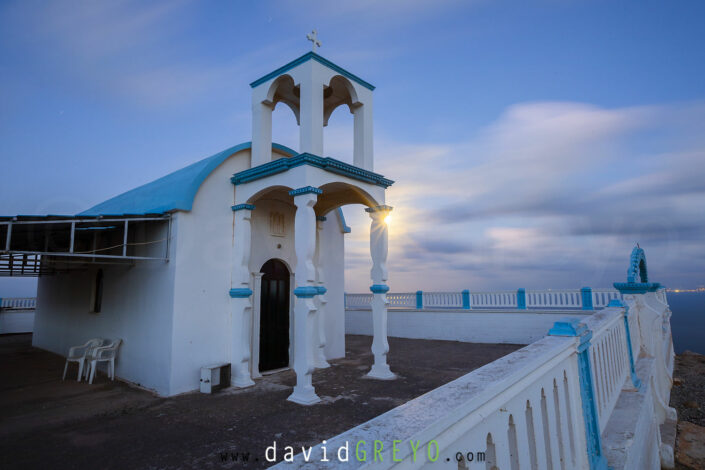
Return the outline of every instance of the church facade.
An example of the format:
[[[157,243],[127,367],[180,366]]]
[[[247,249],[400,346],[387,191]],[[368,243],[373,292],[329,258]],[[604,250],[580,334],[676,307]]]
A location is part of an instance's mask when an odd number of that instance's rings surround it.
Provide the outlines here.
[[[356,203],[370,215],[370,243],[374,365],[367,375],[380,379],[394,379],[386,361],[387,226],[385,220],[392,208],[386,204],[385,190],[394,182],[374,172],[373,139],[373,86],[312,51],[250,84],[252,92],[252,141],[237,145],[164,177],[106,201],[78,215],[71,224],[71,255],[74,251],[74,230],[110,232],[124,219],[123,255],[130,249],[130,263],[112,263],[109,257],[85,262],[96,250],[84,252],[81,269],[66,269],[39,278],[33,345],[61,354],[91,337],[123,338],[115,375],[166,396],[199,389],[200,368],[215,363],[231,363],[231,385],[248,388],[264,373],[292,367],[298,380],[289,400],[305,405],[320,401],[310,380],[314,369],[328,367],[329,360],[345,356],[344,261],[344,235],[348,230],[340,207]],[[323,155],[323,129],[334,109],[346,105],[354,117],[353,165]],[[300,128],[300,149],[296,151],[272,142],[272,110],[280,103],[290,108]],[[128,222],[133,228],[128,242]]]

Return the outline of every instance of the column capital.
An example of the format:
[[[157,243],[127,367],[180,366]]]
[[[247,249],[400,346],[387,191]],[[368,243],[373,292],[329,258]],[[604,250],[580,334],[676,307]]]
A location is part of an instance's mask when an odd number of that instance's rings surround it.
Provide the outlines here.
[[[393,206],[383,205],[379,205],[377,206],[365,208],[365,211],[371,214],[380,212],[383,213],[387,213],[393,210]]]
[[[324,216],[316,216],[316,220],[319,222],[323,222],[327,220],[328,219]]]
[[[255,206],[252,204],[239,204],[231,206],[232,211],[234,212],[242,210],[246,210],[250,211],[254,210]]]
[[[311,186],[306,186],[301,188],[295,189],[289,191],[288,194],[295,197],[301,195],[310,194],[314,194],[318,195],[322,194],[323,191],[321,189]]]

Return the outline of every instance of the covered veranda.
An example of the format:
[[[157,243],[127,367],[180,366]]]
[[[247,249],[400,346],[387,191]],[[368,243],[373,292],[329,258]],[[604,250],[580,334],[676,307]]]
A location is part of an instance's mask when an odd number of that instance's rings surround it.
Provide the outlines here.
[[[90,265],[105,264],[130,264],[141,261],[168,261],[171,218],[170,214],[150,214],[128,215],[124,214],[115,216],[57,215],[34,216],[30,215],[0,216],[0,276],[38,276],[85,268]]]

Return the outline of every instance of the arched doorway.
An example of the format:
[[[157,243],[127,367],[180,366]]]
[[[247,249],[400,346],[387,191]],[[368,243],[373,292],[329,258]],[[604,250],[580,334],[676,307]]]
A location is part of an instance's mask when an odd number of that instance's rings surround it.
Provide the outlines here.
[[[289,366],[289,316],[290,294],[290,274],[288,269],[282,261],[275,259],[271,259],[264,264],[260,271],[263,275],[261,280],[260,313],[259,362],[259,371],[263,372]]]

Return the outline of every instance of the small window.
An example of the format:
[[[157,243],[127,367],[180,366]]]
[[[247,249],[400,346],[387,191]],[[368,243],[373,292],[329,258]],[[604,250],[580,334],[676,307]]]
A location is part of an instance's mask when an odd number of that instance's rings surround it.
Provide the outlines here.
[[[91,310],[92,313],[100,313],[101,311],[103,290],[103,272],[100,268],[96,273],[93,285],[92,293]]]

